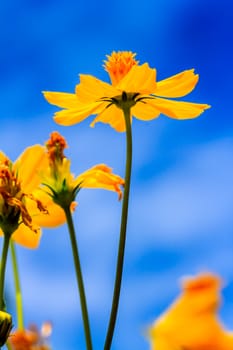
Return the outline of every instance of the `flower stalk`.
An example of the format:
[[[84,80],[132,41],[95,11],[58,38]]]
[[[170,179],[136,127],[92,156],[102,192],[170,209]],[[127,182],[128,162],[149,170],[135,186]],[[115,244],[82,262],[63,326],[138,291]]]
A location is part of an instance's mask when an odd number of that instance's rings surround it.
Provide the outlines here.
[[[70,236],[71,243],[73,255],[75,269],[78,286],[82,314],[85,336],[86,342],[86,346],[87,350],[92,350],[92,344],[89,320],[85,292],[83,279],[82,274],[78,248],[73,221],[70,209],[70,206],[64,206],[63,209],[65,213],[66,218],[69,232]]]
[[[131,172],[132,164],[132,132],[130,116],[130,106],[125,106],[127,107],[122,107],[124,115],[126,126],[126,155],[125,178],[125,186],[123,199],[121,220],[120,235],[118,249],[117,265],[116,267],[115,282],[113,295],[111,311],[108,327],[107,333],[105,341],[104,350],[110,350],[114,332],[116,321],[119,303],[123,270],[125,248],[126,238],[127,225],[128,213],[128,208],[130,189]]]
[[[20,283],[19,272],[18,267],[16,254],[14,242],[11,241],[10,244],[11,256],[13,271],[14,282],[15,288],[15,300],[16,304],[17,322],[17,326],[18,330],[23,330],[24,328],[24,319],[23,310],[22,293]]]
[[[3,244],[1,261],[0,272],[0,310],[3,311],[5,310],[4,293],[5,275],[6,265],[8,252],[10,239],[10,235],[5,233],[4,235]]]

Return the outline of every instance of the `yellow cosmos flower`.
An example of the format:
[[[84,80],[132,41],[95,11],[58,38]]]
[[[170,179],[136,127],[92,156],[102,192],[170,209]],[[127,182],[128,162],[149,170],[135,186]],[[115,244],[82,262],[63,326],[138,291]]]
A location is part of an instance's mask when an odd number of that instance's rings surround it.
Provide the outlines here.
[[[34,193],[36,197],[43,199],[43,203],[45,203],[48,210],[48,212],[51,204],[51,199],[57,204],[56,209],[53,207],[53,214],[55,209],[62,222],[65,217],[64,211],[61,209],[65,206],[71,206],[72,212],[77,204],[74,201],[78,191],[82,188],[100,188],[117,192],[120,200],[122,197],[122,191],[120,187],[124,185],[124,181],[120,176],[113,174],[111,168],[103,164],[96,165],[76,177],[71,173],[70,166],[70,161],[64,155],[64,149],[67,147],[65,139],[57,132],[53,132],[49,140],[46,145],[48,151],[47,156],[48,163],[47,164],[47,168],[41,172],[41,176],[44,187],[38,190]],[[35,219],[37,223],[43,226],[50,226],[50,221],[48,221],[45,215],[37,215]]]
[[[204,273],[192,278],[185,279],[183,283],[182,293],[166,312],[156,320],[149,332],[151,340],[151,350],[181,350],[185,349],[192,350],[233,350],[233,333],[226,331],[218,319],[217,312],[220,300],[219,291],[221,282],[219,277],[213,274]]]
[[[90,126],[94,126],[96,122],[108,123],[116,130],[120,132],[125,131],[125,123],[124,116],[122,112],[122,103],[130,108],[131,117],[146,121],[152,120],[162,114],[175,119],[189,119],[198,117],[204,110],[210,107],[209,105],[174,100],[173,98],[177,98],[182,97],[190,93],[195,87],[198,81],[198,75],[194,73],[194,69],[186,70],[180,73],[158,82],[156,82],[156,69],[151,69],[147,63],[139,65],[135,58],[136,54],[127,51],[125,52],[113,52],[112,55],[108,56],[104,66],[110,77],[111,84],[102,81],[90,75],[80,74],[80,83],[76,86],[75,93],[51,92],[45,91],[44,95],[48,102],[64,109],[56,113],[54,118],[57,123],[66,126],[75,124],[82,121],[92,114],[98,114]]]
[[[38,246],[41,234],[40,228],[34,219],[38,214],[41,216],[46,216],[46,220],[52,220],[53,225],[59,220],[49,215],[46,207],[39,197],[34,197],[34,192],[40,184],[40,180],[39,173],[43,167],[47,164],[47,160],[43,147],[39,145],[35,145],[31,147],[28,147],[13,164],[4,153],[0,152],[0,235],[9,234],[15,242],[29,248],[35,248]]]

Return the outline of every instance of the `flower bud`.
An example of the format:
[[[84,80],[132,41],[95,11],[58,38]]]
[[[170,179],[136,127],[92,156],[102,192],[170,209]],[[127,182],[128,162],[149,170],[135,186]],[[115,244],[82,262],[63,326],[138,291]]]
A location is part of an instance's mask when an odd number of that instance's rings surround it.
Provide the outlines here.
[[[11,330],[13,326],[12,323],[12,319],[11,315],[3,311],[0,311],[0,347],[3,346],[6,342],[9,336]]]

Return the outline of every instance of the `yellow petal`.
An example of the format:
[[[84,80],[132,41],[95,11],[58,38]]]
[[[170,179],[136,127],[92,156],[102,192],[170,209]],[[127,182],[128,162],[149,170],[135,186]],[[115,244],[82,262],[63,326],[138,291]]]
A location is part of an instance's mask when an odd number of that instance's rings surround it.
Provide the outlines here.
[[[39,244],[41,236],[41,233],[39,227],[37,233],[33,232],[31,229],[23,224],[21,224],[17,230],[13,233],[12,238],[15,242],[27,248],[37,248]]]
[[[156,320],[149,333],[150,334],[153,348],[163,350],[162,344],[160,349],[157,341],[164,339],[164,342],[168,341],[172,349],[178,349],[180,348],[196,350],[213,349],[218,350],[231,349],[233,344],[233,334],[226,331],[217,318],[217,306],[220,298],[219,293],[220,283],[220,279],[216,276],[212,274],[204,273],[185,281],[182,292],[172,305]]]
[[[147,104],[153,106],[158,109],[161,113],[171,118],[176,119],[190,119],[198,117],[204,110],[210,108],[210,106],[206,104],[191,103],[191,102],[176,101],[168,100],[156,97],[155,99],[151,99],[146,101]]]
[[[42,202],[46,209],[47,209],[48,213],[42,213],[37,207],[35,201],[29,201],[27,202],[27,206],[33,219],[33,222],[42,227],[46,227],[48,228],[60,226],[66,222],[66,218],[64,212],[64,211],[61,207],[54,203],[51,197],[46,193],[42,190],[38,190],[33,193],[34,197]],[[72,203],[71,208],[73,212],[76,206],[76,203]]]
[[[195,87],[198,81],[199,77],[197,74],[194,74],[194,69],[190,69],[192,70],[187,70],[163,80],[157,82],[157,86],[155,91],[152,93],[156,95],[156,96],[167,97],[174,97],[172,98],[180,97],[184,96],[191,92]]]
[[[10,159],[1,151],[0,152],[0,162],[5,162],[6,159]]]
[[[176,345],[174,340],[172,341],[168,338],[170,337],[166,337],[156,336],[150,335],[151,339],[151,350],[182,350],[182,348]],[[170,340],[170,342],[168,341]]]
[[[95,102],[84,105],[80,105],[79,108],[73,109],[65,109],[55,113],[54,119],[56,123],[60,124],[61,125],[68,126],[76,124],[81,122],[87,118],[92,114],[96,114],[103,110],[105,107],[107,103],[105,102]]]
[[[135,106],[132,107],[132,115],[138,119],[142,120],[147,121],[157,118],[159,116],[160,112],[154,105],[149,105],[145,99],[145,103],[141,102],[142,101],[137,102]]]
[[[147,63],[144,64],[140,66],[137,65],[133,66],[123,79],[118,83],[116,87],[122,91],[129,92],[137,92],[143,94],[150,94],[154,92],[156,88],[156,70],[149,67]]]
[[[76,94],[59,92],[58,92],[54,92],[44,91],[43,94],[47,101],[52,104],[58,106],[62,108],[72,108],[72,109],[76,108],[79,103]]]
[[[184,293],[188,298],[193,300],[193,308],[200,312],[207,312],[212,314],[216,313],[219,306],[220,300],[219,291],[222,284],[221,280],[218,276],[207,273],[204,273],[194,277],[190,277],[183,279],[182,284],[182,288]]]
[[[79,101],[86,104],[86,103],[90,103],[98,101],[102,98],[107,97],[111,97],[119,95],[119,90],[118,90],[111,85],[98,79],[93,76],[89,75],[80,75],[80,84],[76,85],[76,94]]]
[[[94,127],[97,122],[100,122],[110,124],[116,131],[120,132],[124,132],[125,130],[125,123],[123,114],[122,110],[117,107],[114,105],[113,105],[108,108],[106,108],[100,113],[98,115],[90,125],[92,127]]]
[[[16,172],[21,183],[22,189],[24,192],[29,193],[34,189],[40,184],[40,180],[39,173],[43,167],[48,167],[48,160],[45,151],[44,147],[40,145],[33,145],[35,146],[28,147],[19,157],[14,164],[13,168]]]
[[[81,189],[82,188],[100,188],[117,192],[119,196],[120,200],[122,196],[122,192],[120,186],[124,186],[124,180],[119,176],[112,173],[110,168],[103,164],[99,164],[89,169],[83,173],[78,176],[75,181],[76,185],[80,184]]]

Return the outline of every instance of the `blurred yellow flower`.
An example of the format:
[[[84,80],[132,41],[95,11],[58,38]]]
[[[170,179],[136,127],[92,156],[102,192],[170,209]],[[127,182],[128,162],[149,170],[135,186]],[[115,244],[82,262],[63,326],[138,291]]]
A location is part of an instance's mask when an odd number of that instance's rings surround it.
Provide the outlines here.
[[[82,173],[76,177],[71,173],[70,166],[70,161],[64,155],[64,150],[67,146],[64,138],[57,132],[52,132],[49,140],[46,144],[47,150],[47,166],[41,173],[43,187],[35,192],[36,197],[43,198],[43,203],[45,203],[48,210],[48,212],[51,204],[51,198],[56,204],[56,210],[53,206],[53,213],[55,209],[63,222],[65,218],[64,211],[59,207],[70,206],[73,211],[76,205],[74,201],[77,194],[81,188],[100,188],[117,192],[120,200],[122,197],[122,191],[120,187],[124,185],[124,181],[120,176],[113,174],[111,168],[103,164],[99,164]],[[38,215],[34,218],[38,224],[44,226],[49,226],[50,224],[45,215]]]
[[[29,248],[35,248],[38,246],[41,234],[40,225],[35,220],[37,216],[44,217],[47,222],[50,222],[50,226],[56,226],[65,222],[65,218],[60,218],[54,209],[55,205],[49,207],[49,213],[41,195],[37,190],[41,180],[39,174],[43,168],[47,166],[47,157],[43,146],[39,145],[29,146],[13,164],[2,151],[0,153],[0,235],[9,234],[15,242]]]
[[[220,278],[214,274],[204,273],[194,277],[185,279],[182,286],[182,293],[170,307],[167,311],[158,318],[149,330],[149,334],[151,342],[151,349],[154,350],[233,350],[233,333],[226,331],[218,318],[217,313],[220,300],[219,291],[221,283]]]
[[[198,81],[198,75],[194,73],[194,69],[186,70],[180,73],[158,82],[156,82],[156,69],[151,69],[147,63],[139,65],[135,58],[136,54],[127,51],[113,52],[107,59],[104,66],[109,75],[111,80],[111,84],[102,81],[90,75],[80,74],[80,83],[76,86],[75,93],[49,92],[45,90],[44,95],[48,102],[64,109],[56,113],[54,118],[57,123],[63,125],[72,125],[82,121],[92,114],[98,114],[90,126],[94,126],[96,122],[108,123],[116,130],[120,132],[125,131],[125,125],[124,116],[122,112],[122,105],[127,104],[130,109],[131,115],[141,120],[147,121],[158,117],[161,113],[171,118],[178,119],[189,119],[197,117],[206,109],[210,107],[209,105],[173,100],[169,98],[177,98],[185,96],[194,89]]]

